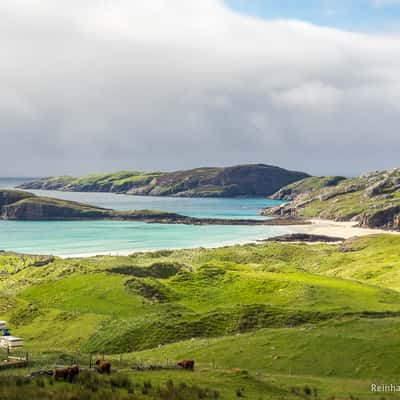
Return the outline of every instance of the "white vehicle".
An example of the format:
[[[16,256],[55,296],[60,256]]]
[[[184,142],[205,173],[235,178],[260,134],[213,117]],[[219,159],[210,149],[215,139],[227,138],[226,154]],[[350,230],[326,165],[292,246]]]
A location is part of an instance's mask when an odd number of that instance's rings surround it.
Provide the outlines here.
[[[23,339],[13,336],[1,336],[0,339],[0,347],[4,349],[12,350],[22,348],[23,346]]]
[[[0,331],[2,329],[6,329],[7,328],[6,323],[6,321],[1,321],[0,319]]]

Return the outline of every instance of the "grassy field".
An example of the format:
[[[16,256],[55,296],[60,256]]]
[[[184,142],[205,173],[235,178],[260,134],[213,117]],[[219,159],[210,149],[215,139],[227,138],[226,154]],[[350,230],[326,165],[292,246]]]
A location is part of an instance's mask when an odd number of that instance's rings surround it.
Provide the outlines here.
[[[318,398],[379,398],[369,389],[372,383],[398,383],[400,347],[400,237],[392,235],[376,235],[347,241],[344,245],[314,245],[267,243],[220,248],[138,253],[128,257],[101,256],[84,259],[48,259],[0,252],[0,318],[9,322],[13,334],[23,337],[34,364],[52,366],[64,354],[77,358],[85,366],[90,353],[105,354],[128,380],[140,385],[149,380],[155,389],[146,398],[155,398],[168,381],[191,386],[173,398],[213,398],[218,391],[218,398],[233,399],[243,397],[255,399]],[[184,358],[196,359],[197,368],[194,373],[182,371],[132,371],[130,367],[136,365],[171,365]],[[125,387],[115,391],[121,399],[129,395]],[[100,383],[100,392],[111,390],[110,382]],[[48,391],[62,390],[62,386],[54,385]],[[395,394],[385,393],[384,397],[394,398]],[[193,394],[179,395],[193,389]],[[27,383],[24,390],[33,390]]]

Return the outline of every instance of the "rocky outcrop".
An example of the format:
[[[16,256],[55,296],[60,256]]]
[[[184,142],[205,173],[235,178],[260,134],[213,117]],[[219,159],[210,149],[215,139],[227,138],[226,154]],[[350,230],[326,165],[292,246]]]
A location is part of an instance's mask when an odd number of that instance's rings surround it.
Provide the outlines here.
[[[263,210],[263,215],[285,217],[316,217],[330,219],[338,221],[356,221],[360,227],[400,230],[400,168],[391,170],[377,171],[362,175],[358,178],[344,179],[339,179],[335,186],[322,184],[324,178],[311,177],[283,188],[271,197],[278,198],[291,196],[291,202],[277,207]]]
[[[35,189],[77,191],[106,192],[124,193],[135,195],[169,196],[188,197],[256,197],[269,196],[284,186],[303,179],[310,175],[301,172],[291,171],[277,167],[263,164],[256,164],[252,165],[245,165],[223,168],[200,168],[191,170],[166,173],[146,173],[125,171],[112,174],[94,175],[79,178],[67,177],[53,177],[36,180],[20,186],[25,189]]]
[[[331,243],[344,242],[346,239],[339,237],[335,237],[323,235],[317,235],[301,233],[296,233],[294,234],[288,234],[269,238],[263,241],[270,242],[294,242],[317,243]]]
[[[372,210],[365,212],[359,216],[358,220],[361,227],[376,228],[386,229],[391,230],[400,230],[400,205],[386,207],[386,208],[376,211]]]
[[[104,216],[108,214],[104,211],[95,207],[82,206],[78,203],[62,201],[56,199],[42,198],[37,196],[22,200],[3,207],[2,213],[1,215],[3,219],[14,220],[31,220],[72,219],[79,219],[88,218],[92,219],[105,217]]]
[[[327,177],[309,177],[286,186],[281,188],[281,189],[269,197],[272,199],[277,200],[291,201],[299,195],[302,194],[315,191],[324,188],[335,187],[340,182],[346,178],[339,176],[329,176]]]
[[[21,200],[36,196],[33,194],[28,192],[16,190],[0,190],[0,209],[3,207]]]

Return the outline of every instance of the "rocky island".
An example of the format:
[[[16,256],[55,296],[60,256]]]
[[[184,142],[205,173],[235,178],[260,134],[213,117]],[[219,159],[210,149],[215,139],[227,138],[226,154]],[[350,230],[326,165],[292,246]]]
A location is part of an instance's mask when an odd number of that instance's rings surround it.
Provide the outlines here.
[[[354,221],[359,227],[368,228],[377,228],[389,230],[400,230],[400,169],[392,169],[367,173],[355,178],[347,179],[343,177],[310,177],[282,188],[270,198],[292,201],[291,202],[274,208],[264,210],[261,214],[269,216],[317,218],[330,219],[336,221]]]
[[[149,172],[123,171],[110,174],[97,174],[80,177],[73,177],[67,176],[43,178],[26,183],[20,186],[21,189],[36,189],[89,192],[109,192],[136,195],[195,197],[256,197],[269,196],[284,186],[308,177],[306,173],[288,170],[274,166],[262,164],[252,164],[221,168],[199,168],[185,171],[167,172]]]
[[[265,220],[241,219],[197,218],[182,215],[174,213],[156,210],[146,210],[122,211],[98,207],[82,203],[54,198],[38,196],[32,193],[18,190],[0,190],[0,220],[126,220],[153,223],[178,224],[199,225],[291,225],[306,224],[306,222],[298,218],[276,218]]]

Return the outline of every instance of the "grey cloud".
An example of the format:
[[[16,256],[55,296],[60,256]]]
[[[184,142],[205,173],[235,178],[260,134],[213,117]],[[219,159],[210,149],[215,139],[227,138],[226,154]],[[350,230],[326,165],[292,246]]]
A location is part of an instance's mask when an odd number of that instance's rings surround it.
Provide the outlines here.
[[[217,0],[136,0],[91,0],[84,2],[73,0],[3,0],[0,4],[0,14],[5,17],[0,30],[0,138],[1,142],[0,175],[29,175],[74,174],[121,169],[167,170],[204,165],[227,165],[245,162],[266,162],[319,174],[338,173],[351,174],[370,169],[399,166],[400,137],[398,133],[400,105],[400,38],[353,33],[318,27],[299,21],[265,21],[236,14]]]

